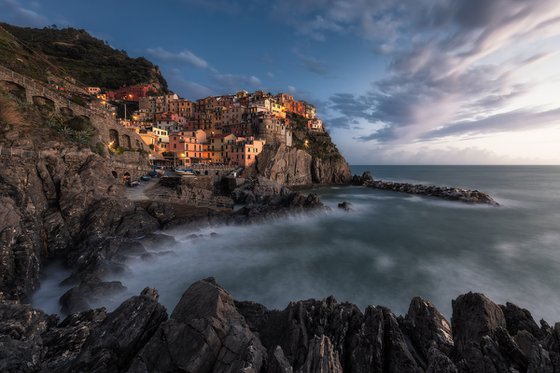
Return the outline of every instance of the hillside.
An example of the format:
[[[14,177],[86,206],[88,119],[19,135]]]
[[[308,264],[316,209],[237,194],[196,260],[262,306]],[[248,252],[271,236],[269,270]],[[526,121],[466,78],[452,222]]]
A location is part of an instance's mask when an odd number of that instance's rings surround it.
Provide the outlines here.
[[[161,92],[167,92],[167,83],[157,67],[143,57],[131,58],[125,52],[114,49],[105,42],[95,38],[83,30],[71,28],[62,29],[48,28],[39,29],[19,27],[0,22],[0,63],[20,73],[46,82],[53,75],[60,78],[70,77],[87,86],[97,86],[108,89],[115,89],[123,86],[152,83]]]

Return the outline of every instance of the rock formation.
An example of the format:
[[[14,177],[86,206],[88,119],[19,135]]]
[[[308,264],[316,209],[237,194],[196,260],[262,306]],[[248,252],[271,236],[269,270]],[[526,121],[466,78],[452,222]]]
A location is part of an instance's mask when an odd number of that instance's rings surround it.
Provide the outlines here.
[[[90,310],[71,315],[61,322],[55,317],[21,304],[0,302],[0,371],[15,372],[55,371],[60,372],[92,371],[99,372],[387,372],[446,372],[557,372],[560,368],[560,335],[557,327],[551,328],[544,321],[539,328],[528,311],[509,304],[498,306],[482,294],[470,293],[458,297],[453,303],[452,323],[448,322],[428,300],[414,298],[406,315],[397,317],[388,308],[368,306],[363,312],[351,303],[339,303],[333,298],[292,302],[282,311],[272,310],[253,302],[237,302],[211,278],[194,283],[186,290],[169,318],[165,309],[157,301],[157,290],[147,288],[138,296],[130,298],[114,311]]]
[[[283,145],[268,145],[264,147],[263,151],[257,158],[256,164],[250,172],[260,175],[287,186],[298,186],[316,184],[350,184],[352,177],[348,164],[331,140],[329,135],[325,133],[311,133],[294,131],[295,141],[296,146],[290,147]]]
[[[475,190],[453,187],[444,187],[440,186],[403,183],[393,182],[378,180],[370,180],[362,174],[362,177],[353,176],[353,185],[364,185],[371,188],[406,193],[427,196],[446,200],[457,201],[474,204],[485,204],[499,207],[499,203],[486,193]]]

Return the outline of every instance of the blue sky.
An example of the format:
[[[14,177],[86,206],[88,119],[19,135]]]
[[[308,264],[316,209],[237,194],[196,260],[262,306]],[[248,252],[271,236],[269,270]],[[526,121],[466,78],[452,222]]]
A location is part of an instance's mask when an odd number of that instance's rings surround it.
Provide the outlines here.
[[[560,164],[560,69],[560,3],[556,0],[352,0],[214,0],[172,0],[157,2],[122,1],[0,0],[0,20],[14,24],[40,27],[53,24],[83,28],[118,49],[126,49],[131,56],[144,56],[160,66],[172,90],[191,100],[214,94],[232,93],[239,89],[290,92],[315,104],[339,148],[352,164]]]

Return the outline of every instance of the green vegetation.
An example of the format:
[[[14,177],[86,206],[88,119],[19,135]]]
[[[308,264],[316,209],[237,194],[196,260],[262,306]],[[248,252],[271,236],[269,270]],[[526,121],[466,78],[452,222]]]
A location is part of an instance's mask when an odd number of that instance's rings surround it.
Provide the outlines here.
[[[105,157],[106,153],[106,145],[101,142],[98,142],[95,144],[96,145],[91,147],[92,152],[93,152],[103,157]]]
[[[76,143],[81,147],[89,146],[96,130],[85,120],[77,118],[67,121],[65,121],[60,115],[53,114],[44,119],[46,126],[54,130],[66,138]]]
[[[63,78],[69,76],[88,86],[97,86],[108,89],[115,89],[124,86],[139,84],[153,84],[156,89],[161,92],[167,92],[167,83],[156,66],[144,58],[130,58],[125,51],[115,50],[105,42],[91,36],[84,30],[69,28],[64,29],[48,28],[39,29],[19,27],[0,23],[0,63],[20,73],[42,81],[48,81],[53,75]]]
[[[329,159],[336,160],[342,158],[342,156],[336,146],[327,132],[315,132],[307,130],[307,119],[300,115],[293,113],[288,113],[287,117],[294,122],[293,129],[293,147],[304,150],[313,156],[322,159]]]

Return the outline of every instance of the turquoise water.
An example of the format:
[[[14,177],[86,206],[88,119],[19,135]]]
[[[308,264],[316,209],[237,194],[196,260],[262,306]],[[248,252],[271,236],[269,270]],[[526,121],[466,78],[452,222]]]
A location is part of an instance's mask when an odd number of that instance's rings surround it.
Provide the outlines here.
[[[369,304],[389,306],[397,315],[406,312],[411,298],[418,295],[431,300],[446,316],[451,317],[451,300],[468,291],[483,292],[498,303],[513,302],[532,311],[535,317],[554,322],[560,320],[560,237],[560,167],[444,166],[353,166],[354,174],[369,169],[378,179],[464,187],[488,192],[502,207],[476,206],[360,187],[326,187],[314,189],[332,209],[327,213],[293,217],[246,227],[216,227],[200,230],[201,238],[194,240],[188,237],[192,232],[179,229],[171,232],[179,242],[173,247],[148,247],[152,251],[173,250],[173,254],[164,256],[153,262],[130,262],[130,275],[119,278],[130,290],[122,297],[137,293],[145,286],[155,286],[160,292],[162,302],[171,310],[189,284],[199,279],[212,276],[239,300],[253,300],[274,308],[284,308],[289,301],[333,295],[340,301],[351,301],[362,308]],[[352,202],[353,210],[347,213],[335,206],[342,201]],[[42,293],[56,290],[43,288]],[[211,231],[219,235],[210,238]]]

